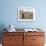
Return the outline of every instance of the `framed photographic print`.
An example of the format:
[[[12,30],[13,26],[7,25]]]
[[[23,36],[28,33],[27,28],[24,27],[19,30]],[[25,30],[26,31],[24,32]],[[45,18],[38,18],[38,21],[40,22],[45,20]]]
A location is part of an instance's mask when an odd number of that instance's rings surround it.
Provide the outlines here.
[[[18,21],[35,21],[35,8],[29,7],[19,7],[18,10]]]

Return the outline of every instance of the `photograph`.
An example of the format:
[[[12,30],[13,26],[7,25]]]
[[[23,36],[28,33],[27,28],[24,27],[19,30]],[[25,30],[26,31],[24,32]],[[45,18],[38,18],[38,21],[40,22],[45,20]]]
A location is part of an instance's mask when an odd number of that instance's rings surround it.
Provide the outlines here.
[[[18,10],[18,21],[35,21],[35,8],[27,7],[19,7]]]

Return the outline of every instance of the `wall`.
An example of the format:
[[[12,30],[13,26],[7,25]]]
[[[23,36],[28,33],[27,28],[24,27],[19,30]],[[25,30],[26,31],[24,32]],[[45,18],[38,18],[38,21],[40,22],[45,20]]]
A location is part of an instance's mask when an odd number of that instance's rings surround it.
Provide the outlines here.
[[[39,27],[39,25],[42,27],[46,28],[46,20],[45,22],[46,18],[46,7],[45,3],[46,5],[46,0],[0,0],[1,4],[0,2],[1,6],[1,10],[0,21],[0,26],[2,24],[6,26],[10,24],[12,24],[17,28],[28,28],[31,27],[29,28],[34,27]],[[31,22],[18,22],[17,19],[17,8],[20,7],[25,7],[23,6],[28,7],[34,7],[36,10],[36,19],[33,23],[33,21]]]

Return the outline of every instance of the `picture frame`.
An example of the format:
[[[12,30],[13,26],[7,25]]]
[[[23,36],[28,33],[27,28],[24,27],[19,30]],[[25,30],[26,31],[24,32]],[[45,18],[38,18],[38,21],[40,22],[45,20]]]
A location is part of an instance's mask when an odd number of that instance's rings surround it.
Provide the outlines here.
[[[17,14],[18,12],[18,19],[17,17],[18,21],[35,21],[35,8],[29,7],[19,7],[18,10]]]

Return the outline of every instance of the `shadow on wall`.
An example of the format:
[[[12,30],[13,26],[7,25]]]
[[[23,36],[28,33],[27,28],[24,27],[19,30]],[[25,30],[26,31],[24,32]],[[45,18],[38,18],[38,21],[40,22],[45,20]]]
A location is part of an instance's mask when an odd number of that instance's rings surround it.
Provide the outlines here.
[[[4,35],[1,33],[7,31],[3,29],[6,28],[4,24],[0,24],[0,43],[2,43],[2,36]]]

